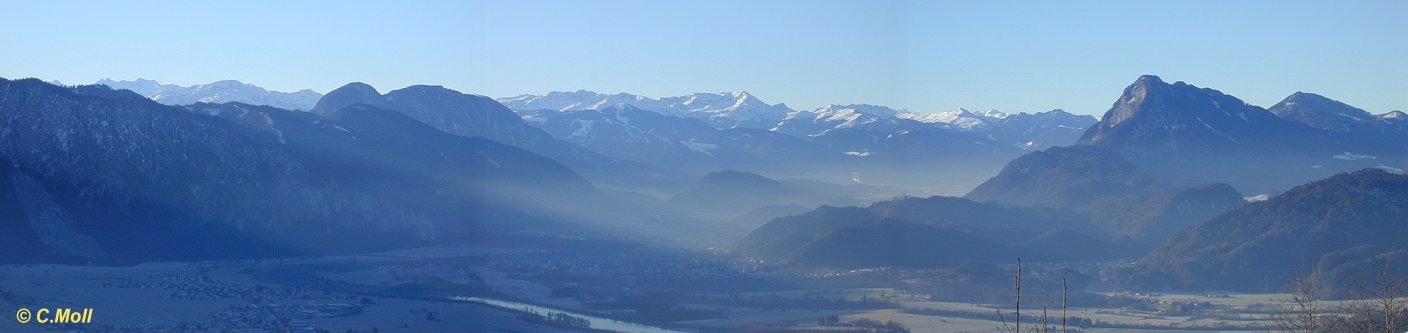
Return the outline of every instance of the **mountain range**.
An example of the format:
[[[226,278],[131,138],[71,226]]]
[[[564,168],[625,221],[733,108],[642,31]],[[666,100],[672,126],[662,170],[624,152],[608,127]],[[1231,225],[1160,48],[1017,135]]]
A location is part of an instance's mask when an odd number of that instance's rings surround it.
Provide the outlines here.
[[[558,162],[489,140],[448,135],[401,114],[365,105],[354,105],[321,115],[243,104],[197,104],[181,107],[163,105],[130,91],[98,86],[60,87],[34,79],[0,81],[0,158],[4,158],[0,194],[7,262],[59,261],[108,262],[223,258],[374,250],[475,239],[488,233],[547,225],[541,208],[563,197],[594,197],[592,186]]]
[[[1025,150],[1072,143],[1094,117],[1074,115],[1058,110],[1036,114],[1005,115],[992,111],[983,116],[991,126],[969,127],[903,118],[908,112],[875,105],[833,105],[813,110],[791,110],[782,105],[765,104],[749,93],[702,94],[654,99],[627,93],[608,95],[585,91],[516,96],[498,99],[528,122],[558,138],[611,157],[700,174],[725,169],[745,170],[771,176],[800,177],[819,181],[904,187],[919,193],[962,193],[990,175],[992,170]],[[742,114],[750,115],[730,121],[719,120]],[[724,101],[710,107],[698,101]]]
[[[793,110],[782,104],[768,104],[749,92],[705,93],[658,98],[622,93],[607,95],[584,90],[498,98],[498,104],[540,124],[560,116],[550,112],[594,111],[623,104],[670,117],[698,120],[715,129],[759,129],[821,143],[822,147],[808,147],[788,157],[802,157],[813,164],[831,164],[835,154],[878,160],[885,150],[912,152],[935,150],[882,141],[909,133],[937,128],[973,134],[978,145],[996,143],[1033,151],[1075,142],[1112,149],[1147,172],[1177,187],[1224,181],[1250,193],[1276,192],[1309,180],[1365,167],[1401,170],[1408,162],[1403,151],[1408,148],[1408,116],[1398,110],[1377,115],[1313,93],[1297,92],[1266,110],[1216,90],[1196,87],[1182,82],[1168,83],[1148,74],[1135,81],[1099,121],[1057,110],[1033,114],[959,110],[921,114],[874,105],[833,105],[811,110]],[[746,142],[762,133],[743,135],[714,135],[697,126],[693,132],[664,136],[649,144],[674,146],[647,150],[656,157],[608,153],[592,156],[620,143],[608,139],[593,143],[594,131],[658,131],[638,125],[633,128],[604,129],[607,123],[568,118],[547,136],[508,120],[502,109],[473,114],[489,117],[470,120],[452,110],[458,107],[499,108],[478,95],[479,101],[463,104],[400,106],[438,129],[462,135],[481,135],[557,159],[595,178],[609,173],[594,171],[630,161],[658,164],[672,156],[704,155],[703,160],[723,160],[696,172],[777,164],[753,154],[753,165],[744,164],[750,155],[711,151],[725,142]],[[297,110],[313,110],[320,95],[308,90],[292,93],[273,92],[233,80],[188,87],[161,84],[152,80],[114,81],[105,79],[98,83],[130,90],[167,105],[232,101]],[[405,96],[412,92],[435,95],[429,85],[400,92],[402,102],[421,98]],[[588,149],[550,142],[552,138],[570,142]],[[773,137],[772,142],[790,141],[800,149],[799,141]],[[828,174],[845,174],[857,170],[842,170]],[[938,146],[961,145],[951,140]],[[1195,161],[1192,168],[1177,165]]]
[[[766,128],[792,110],[782,104],[768,104],[745,91],[714,93],[696,93],[691,95],[668,97],[656,99],[623,93],[612,95],[606,95],[583,90],[572,92],[553,92],[543,95],[521,95],[497,99],[504,105],[515,110],[541,110],[568,111],[595,110],[618,104],[629,104],[638,108],[673,116],[700,119],[720,128]]]
[[[1223,181],[1249,194],[1282,191],[1296,185],[1338,173],[1372,167],[1400,170],[1408,165],[1408,133],[1393,113],[1375,116],[1327,99],[1303,93],[1294,94],[1268,111],[1216,90],[1198,87],[1181,82],[1167,83],[1155,76],[1144,75],[1130,85],[1100,121],[1085,132],[1077,143],[1111,149],[1153,176],[1173,185],[1193,185]],[[1324,120],[1338,117],[1334,123]],[[1356,132],[1345,128],[1362,128]]]
[[[308,89],[292,92],[284,92],[272,91],[253,85],[233,80],[223,80],[201,85],[185,86],[162,84],[156,81],[140,79],[117,81],[109,79],[98,80],[95,84],[108,86],[112,88],[129,90],[163,104],[172,105],[186,105],[200,102],[211,103],[238,102],[255,105],[263,105],[292,110],[310,110],[323,95]]]
[[[462,136],[481,137],[516,146],[560,161],[595,182],[628,187],[648,187],[669,191],[687,187],[671,169],[698,175],[725,169],[741,169],[774,175],[797,174],[823,181],[857,181],[890,186],[900,184],[926,193],[960,193],[991,174],[985,172],[1026,150],[1069,144],[1084,127],[1094,122],[1094,117],[1073,115],[1059,110],[1034,114],[956,111],[949,117],[914,117],[910,112],[872,105],[834,105],[814,110],[793,110],[782,104],[767,104],[748,92],[704,93],[655,99],[629,94],[605,95],[587,91],[563,92],[492,99],[435,86],[412,86],[383,94],[366,84],[352,83],[328,93],[329,99],[307,90],[296,93],[273,92],[232,80],[184,88],[149,80],[115,81],[104,79],[99,84],[130,90],[167,105],[236,102],[324,114],[341,106],[360,103],[401,111],[442,131]],[[892,175],[917,172],[921,181]],[[506,110],[516,110],[516,116],[528,122],[513,119]],[[648,177],[625,176],[621,169]]]
[[[1321,174],[1372,168],[1400,173],[1408,154],[1408,136],[1401,132],[1398,111],[1376,116],[1321,96],[1297,92],[1268,111],[1215,90],[1200,88],[1182,82],[1166,83],[1154,75],[1137,78],[1098,123],[1085,131],[1077,145],[1034,151],[1011,161],[995,176],[971,190],[965,198],[1003,209],[1040,209],[1070,216],[1064,228],[1139,254],[1159,248],[1145,261],[1167,264],[1164,253],[1190,228],[1231,218],[1236,212],[1261,203],[1248,203],[1237,188],[1251,189],[1255,193],[1278,193],[1288,187],[1315,180]],[[901,218],[892,213],[864,215],[861,210],[823,208],[803,215],[777,218],[735,245],[739,252],[782,263],[827,261],[804,260],[808,243],[826,238],[827,254],[852,253],[882,240],[830,234],[853,232],[870,235],[901,231],[943,238],[952,236],[893,224],[920,223],[944,214],[930,208],[931,215]],[[929,121],[955,120],[971,129],[991,127],[1001,115],[961,110],[929,117]],[[1007,247],[983,247],[999,253],[1023,253],[1015,239],[1031,239],[1032,233],[1008,228],[1006,242],[978,230],[957,230]],[[1227,245],[1253,241],[1266,235],[1241,234],[1248,237],[1225,241]],[[863,261],[829,262],[848,267],[868,265]],[[868,264],[883,266],[897,263],[878,257]],[[938,257],[923,257],[932,264],[953,263]],[[1210,276],[1197,276],[1183,281],[1199,281]],[[924,244],[924,252],[941,250]],[[874,224],[854,231],[841,229]],[[1322,209],[1326,203],[1306,203]],[[1028,229],[1039,219],[1027,219]],[[895,240],[910,238],[891,233]],[[1271,201],[1286,200],[1267,194]],[[950,248],[945,251],[962,253],[962,249]],[[871,205],[872,211],[886,202]],[[1230,274],[1225,270],[1210,274]]]
[[[613,226],[668,233],[708,231],[714,222],[734,230],[761,225],[733,244],[734,252],[780,266],[833,268],[954,266],[971,261],[998,262],[1017,255],[1037,262],[1144,258],[1123,273],[1131,283],[1179,288],[1265,289],[1286,278],[1267,264],[1279,253],[1292,253],[1294,267],[1343,274],[1368,260],[1400,252],[1403,168],[1408,167],[1408,116],[1396,111],[1376,115],[1320,95],[1298,91],[1270,108],[1258,107],[1216,90],[1141,75],[1099,120],[1055,110],[1035,114],[967,111],[917,113],[874,105],[833,105],[804,111],[764,102],[747,92],[698,94],[661,98],[576,91],[495,99],[428,84],[381,92],[367,84],[350,83],[309,103],[278,93],[232,81],[182,88],[144,80],[62,87],[34,79],[0,80],[0,234],[5,262],[118,262],[327,253],[471,241],[502,232],[573,230],[576,223],[610,221]],[[966,196],[893,197],[917,189]]]
[[[729,93],[702,93],[656,99],[627,93],[606,94],[581,90],[572,92],[552,92],[542,95],[522,95],[500,98],[499,102],[516,111],[528,111],[537,116],[543,116],[543,111],[566,112],[603,109],[620,104],[627,104],[640,109],[677,117],[700,119],[717,128],[755,128],[802,137],[820,136],[832,130],[859,129],[889,133],[925,128],[942,128],[975,133],[1003,143],[1027,149],[1040,149],[1052,146],[1069,144],[1079,137],[1080,133],[1096,121],[1094,117],[1071,114],[1059,109],[1035,114],[1007,114],[994,110],[976,113],[961,109],[949,112],[929,113],[912,113],[883,106],[862,104],[832,105],[810,110],[789,109],[785,104],[767,104],[745,91]]]

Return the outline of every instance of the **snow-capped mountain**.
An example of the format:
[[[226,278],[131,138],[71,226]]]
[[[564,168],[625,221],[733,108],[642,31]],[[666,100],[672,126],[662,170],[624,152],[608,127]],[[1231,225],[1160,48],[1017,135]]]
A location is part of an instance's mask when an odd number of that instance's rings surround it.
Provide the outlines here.
[[[310,110],[322,96],[322,94],[306,89],[295,92],[285,92],[271,91],[254,85],[232,80],[224,80],[206,84],[186,87],[168,84],[162,84],[153,80],[140,79],[129,81],[114,81],[110,79],[104,79],[95,83],[118,89],[126,89],[163,104],[172,105],[187,105],[197,103],[213,103],[236,102],[249,104],[270,106],[292,110]]]
[[[499,98],[498,101],[513,110],[545,110],[570,111],[599,109],[618,104],[628,104],[641,109],[674,116],[701,119],[718,128],[754,128],[767,129],[772,127],[792,110],[783,104],[767,104],[746,91],[713,93],[697,93],[683,96],[665,97],[656,99],[637,95],[622,93],[609,95],[583,90],[572,92],[553,92],[543,95],[520,95],[511,97]]]
[[[1377,115],[1375,117],[1387,123],[1399,123],[1408,122],[1408,113],[1401,111],[1395,110],[1383,114]]]
[[[498,98],[497,101],[513,110],[550,110],[564,112],[582,110],[596,110],[619,104],[628,104],[641,109],[664,113],[671,111],[659,100],[638,95],[623,93],[607,95],[585,90],[578,90],[571,92],[554,91],[543,95],[531,95],[527,94],[510,97]]]
[[[777,175],[805,175],[817,179],[922,187],[931,184],[962,184],[955,187],[973,186],[999,166],[1022,152],[1018,147],[973,133],[893,117],[897,110],[871,105],[830,106],[806,111],[794,111],[774,129],[738,128],[716,128],[703,119],[667,115],[622,103],[595,109],[562,112],[549,109],[517,112],[530,125],[544,130],[554,137],[612,157],[692,172],[706,172],[723,169],[738,169]]]
[[[783,104],[767,104],[747,92],[725,93],[703,93],[657,99],[626,93],[608,95],[584,90],[569,92],[551,92],[544,95],[521,95],[497,99],[501,103],[525,117],[531,115],[541,119],[548,115],[538,111],[563,112],[603,109],[623,104],[665,115],[703,120],[717,129],[740,128],[762,129],[802,138],[813,138],[837,131],[870,132],[864,135],[846,134],[841,137],[865,137],[888,136],[907,131],[938,129],[969,132],[992,141],[1026,150],[1033,150],[1074,143],[1083,131],[1097,120],[1092,116],[1072,114],[1059,110],[1031,114],[1025,113],[1009,114],[994,110],[975,112],[963,109],[946,112],[920,113],[869,104],[832,105],[810,110],[790,110]]]
[[[519,111],[526,123],[550,133],[554,137],[609,156],[683,170],[704,172],[729,168],[744,168],[752,170],[789,167],[794,163],[814,162],[821,158],[839,158],[839,154],[826,154],[813,144],[797,137],[755,129],[719,129],[700,119],[667,115],[622,103],[595,109],[560,112],[551,110]]]
[[[983,130],[989,137],[998,141],[1013,144],[1025,150],[1039,150],[1057,146],[1063,146],[1076,142],[1088,127],[1098,122],[1093,116],[1072,114],[1061,109],[1054,109],[1047,112],[1010,114],[1000,119],[998,123]]]
[[[745,128],[759,128],[768,129],[792,110],[783,104],[767,104],[744,90],[730,93],[698,93],[686,96],[669,97],[660,99],[672,109],[681,111],[686,115],[697,117],[704,115],[704,119],[717,127],[724,128],[740,127]]]
[[[897,118],[909,120],[957,130],[981,134],[993,140],[1013,145],[1025,150],[1038,150],[1056,146],[1068,145],[1075,142],[1087,128],[1097,121],[1094,117],[1087,115],[1075,115],[1060,109],[1035,113],[1019,113],[1011,114],[993,110],[975,112],[960,108],[952,111],[931,113],[898,113]]]
[[[775,132],[798,136],[808,137],[821,135],[833,130],[860,128],[888,132],[929,127],[930,125],[911,120],[897,118],[896,115],[907,112],[883,106],[863,104],[852,104],[850,105],[831,105],[811,110],[799,110],[790,112],[770,130]]]
[[[996,110],[991,110],[979,113],[977,113],[961,108],[954,110],[945,112],[925,113],[902,113],[896,116],[903,119],[909,119],[921,122],[933,124],[943,124],[961,130],[974,130],[986,128],[999,122],[1010,115]]]

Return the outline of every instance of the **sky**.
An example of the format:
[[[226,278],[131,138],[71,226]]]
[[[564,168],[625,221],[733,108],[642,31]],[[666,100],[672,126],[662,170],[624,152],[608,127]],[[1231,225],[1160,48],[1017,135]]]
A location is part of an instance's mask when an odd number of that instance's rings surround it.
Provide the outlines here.
[[[745,90],[767,102],[807,109],[833,104],[867,103],[925,112],[965,109],[1033,112],[1059,108],[1082,114],[1102,114],[1141,73],[1222,91],[1266,108],[1297,90],[1317,93],[1377,113],[1408,108],[1408,1],[732,1],[60,1],[9,1],[0,15],[0,78],[34,77],[74,84],[142,78],[186,86],[231,78],[282,92],[309,89],[325,93],[353,80],[370,84],[383,92],[415,84],[437,84],[465,92],[496,97],[583,89],[606,93],[628,92],[652,97]]]

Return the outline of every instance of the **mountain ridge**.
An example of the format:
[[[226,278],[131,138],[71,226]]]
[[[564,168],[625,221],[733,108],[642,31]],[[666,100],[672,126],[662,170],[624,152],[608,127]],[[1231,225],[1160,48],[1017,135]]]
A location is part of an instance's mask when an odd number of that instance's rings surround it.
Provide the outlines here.
[[[1326,274],[1335,274],[1341,264],[1372,258],[1380,254],[1405,250],[1402,239],[1408,236],[1408,201],[1408,175],[1391,173],[1378,169],[1363,170],[1340,174],[1299,186],[1266,201],[1248,204],[1222,214],[1181,232],[1139,261],[1129,273],[1134,283],[1151,287],[1171,287],[1187,289],[1280,290],[1296,271],[1307,272],[1318,270]],[[1377,249],[1369,252],[1361,251],[1367,246]]]
[[[1156,76],[1143,75],[1128,87],[1097,124],[1086,130],[1077,144],[1098,146],[1113,150],[1151,175],[1175,186],[1191,186],[1222,181],[1252,193],[1265,193],[1281,191],[1293,186],[1341,172],[1379,166],[1398,168],[1408,164],[1408,143],[1408,134],[1392,135],[1393,140],[1386,140],[1374,133],[1328,131],[1278,116],[1272,112],[1211,88],[1202,88],[1180,81],[1170,84]],[[1374,161],[1335,157],[1347,153],[1377,157]],[[1299,93],[1293,100],[1309,96]]]
[[[156,81],[139,78],[135,80],[116,81],[109,79],[98,80],[95,84],[108,86],[113,88],[130,90],[160,103],[170,105],[186,105],[200,102],[211,103],[238,102],[256,105],[264,105],[293,110],[310,110],[323,95],[309,89],[304,89],[294,92],[271,91],[255,85],[233,80],[221,80],[206,84],[183,86],[168,84],[162,84]]]

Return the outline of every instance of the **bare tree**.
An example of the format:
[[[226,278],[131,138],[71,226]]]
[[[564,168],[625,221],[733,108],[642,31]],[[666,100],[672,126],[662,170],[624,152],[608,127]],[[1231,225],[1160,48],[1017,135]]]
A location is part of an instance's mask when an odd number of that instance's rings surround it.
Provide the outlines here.
[[[1019,257],[1017,262],[1014,286],[1015,288],[1015,302],[1016,306],[1014,318],[1015,324],[1009,324],[1000,310],[996,311],[1002,325],[998,327],[999,332],[1010,333],[1022,333],[1024,331],[1021,325],[1021,289],[1022,265]]]
[[[1040,331],[1044,333],[1049,333],[1051,326],[1049,325],[1047,313],[1047,306],[1043,304],[1042,309],[1042,313]]]
[[[1067,333],[1067,280],[1063,274],[1062,279],[1061,308],[1062,312],[1061,322],[1061,326],[1060,333]]]
[[[1368,283],[1358,279],[1354,283],[1355,288],[1346,307],[1349,315],[1343,322],[1347,329],[1357,332],[1373,332],[1396,333],[1408,331],[1408,282],[1405,277],[1394,270],[1390,263],[1391,256],[1386,256],[1382,259],[1376,258],[1370,261],[1374,267],[1373,281]]]
[[[1333,321],[1327,317],[1326,306],[1320,300],[1321,295],[1315,283],[1315,273],[1308,277],[1296,271],[1292,281],[1289,285],[1290,298],[1283,304],[1277,307],[1275,319],[1278,328],[1282,331],[1312,333],[1317,332],[1330,331]]]
[[[997,310],[997,315],[1002,325],[996,328],[1001,332],[1008,333],[1039,332],[1048,333],[1056,328],[1050,324],[1047,305],[1042,304],[1042,311],[1039,324],[1032,324],[1027,327],[1023,327],[1021,323],[1021,293],[1023,268],[1020,258],[1018,258],[1014,279],[1015,301],[1016,308],[1013,317],[1013,322],[1009,323],[1006,317],[1001,310]],[[1059,332],[1067,332],[1067,280],[1063,275],[1061,285],[1061,326]]]

